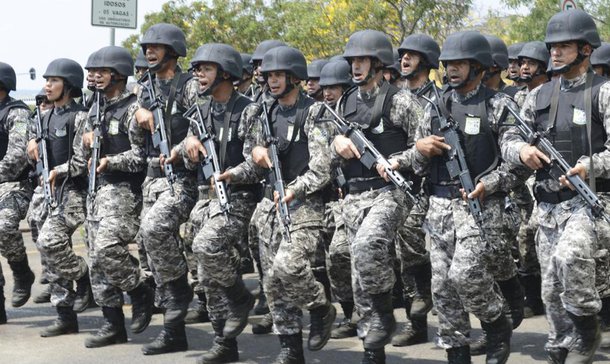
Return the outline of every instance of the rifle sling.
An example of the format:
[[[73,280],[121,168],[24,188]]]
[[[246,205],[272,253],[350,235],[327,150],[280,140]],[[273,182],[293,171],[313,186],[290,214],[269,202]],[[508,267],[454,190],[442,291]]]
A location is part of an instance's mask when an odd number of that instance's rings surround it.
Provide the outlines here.
[[[593,152],[592,143],[591,129],[592,115],[592,92],[593,72],[589,69],[586,76],[584,95],[584,103],[586,119],[586,124],[588,141],[589,149],[589,159],[590,163],[589,168],[589,183],[590,187],[595,194],[596,190],[596,180],[595,176],[593,160],[592,156]]]
[[[171,132],[171,128],[169,125],[171,122],[171,117],[173,106],[175,99],[177,88],[179,82],[182,74],[179,68],[177,68],[173,79],[171,84],[167,103],[164,111],[164,115],[166,132],[168,139],[168,144],[171,150],[172,137]],[[154,85],[151,86],[154,87]]]
[[[221,169],[224,169],[224,165],[229,134],[230,134],[230,129],[229,129],[232,113],[239,95],[237,92],[233,92],[227,104],[227,107],[225,111],[224,117],[223,134],[220,142],[219,161],[219,165]]]

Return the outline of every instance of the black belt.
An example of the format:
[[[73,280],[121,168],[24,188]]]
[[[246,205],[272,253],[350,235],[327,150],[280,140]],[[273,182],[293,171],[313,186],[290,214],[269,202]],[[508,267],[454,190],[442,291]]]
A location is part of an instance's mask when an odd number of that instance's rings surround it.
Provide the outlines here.
[[[98,176],[98,186],[100,187],[111,184],[129,183],[132,191],[137,193],[141,193],[141,186],[143,182],[145,177],[144,173],[113,172],[111,173],[103,173]]]
[[[569,189],[563,189],[557,192],[551,192],[545,191],[540,188],[536,188],[534,192],[534,196],[538,202],[544,202],[554,204],[558,204],[565,201],[569,200],[578,195],[578,193]]]
[[[461,198],[462,194],[460,190],[462,186],[456,185],[447,185],[429,184],[429,191],[430,195],[445,198],[453,199],[454,198]]]
[[[362,180],[358,181],[352,180],[347,181],[348,194],[360,193],[375,190],[394,185],[390,182],[386,182],[383,178],[376,178],[369,180]]]
[[[165,177],[165,174],[161,166],[153,166],[149,165],[147,169],[146,176],[153,178],[158,178]],[[190,175],[196,176],[196,171],[192,171],[188,170],[182,166],[178,167],[174,166],[173,170],[175,175],[179,177],[185,176]]]

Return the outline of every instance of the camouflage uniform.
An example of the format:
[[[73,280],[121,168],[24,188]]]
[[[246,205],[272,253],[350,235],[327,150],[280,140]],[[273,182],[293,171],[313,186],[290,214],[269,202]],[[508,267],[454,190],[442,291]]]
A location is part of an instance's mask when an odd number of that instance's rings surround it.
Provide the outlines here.
[[[596,288],[595,275],[596,266],[595,259],[599,246],[598,237],[601,231],[596,231],[596,223],[587,204],[579,195],[556,204],[539,201],[537,216],[539,226],[536,236],[537,251],[542,273],[542,295],[550,328],[547,349],[556,348],[570,349],[573,338],[574,323],[567,313],[577,316],[595,316],[601,307],[600,297]],[[605,148],[602,152],[593,154],[595,171],[590,171],[589,156],[583,156],[577,161],[585,167],[587,174],[593,173],[599,178],[608,178],[609,153],[607,149],[610,142],[606,139],[604,143]],[[597,109],[605,130],[610,132],[610,82],[605,82],[600,87],[597,99],[599,103],[592,106]],[[530,125],[536,125],[537,110],[537,102],[542,86],[531,91],[525,101],[521,114],[522,118]],[[503,151],[503,155],[508,161],[520,165],[520,150],[526,143],[517,135],[510,134],[511,140]],[[571,80],[560,78],[554,82],[560,82],[562,92],[581,86],[585,83],[586,73]],[[547,179],[536,183],[535,187],[546,193],[558,192],[561,188],[558,181]]]
[[[140,174],[144,167],[144,131],[131,121],[137,108],[134,100],[128,107],[125,117],[120,120],[114,119],[108,121],[102,111],[102,119],[109,134],[118,136],[119,130],[128,132],[131,149],[122,153],[106,156],[108,163],[106,170],[98,175],[98,184],[94,200],[88,199],[88,225],[90,273],[93,292],[97,305],[105,307],[123,307],[123,291],[130,292],[140,284],[140,270],[136,260],[130,256],[127,245],[134,239],[139,227],[139,215],[142,204],[142,198],[139,191],[141,180],[134,180],[132,185],[131,181],[112,182],[112,180],[105,182],[104,176],[114,172]],[[105,101],[105,110],[109,110],[131,96],[131,92],[125,90],[122,94]],[[85,129],[89,131],[93,129],[94,110],[92,110]]]
[[[72,248],[71,237],[77,228],[85,221],[86,211],[86,192],[84,188],[77,186],[75,180],[68,180],[63,190],[61,184],[66,177],[84,179],[86,172],[86,162],[82,146],[82,137],[87,117],[87,113],[81,109],[73,99],[65,106],[51,110],[54,116],[65,113],[76,113],[74,124],[74,137],[72,145],[72,155],[69,161],[53,168],[57,174],[56,178],[55,195],[60,196],[59,191],[63,191],[61,198],[57,201],[59,205],[50,211],[39,232],[39,236],[36,242],[43,264],[48,270],[48,278],[51,284],[51,302],[53,306],[72,307],[74,303],[75,293],[72,287],[72,281],[82,278],[88,271],[86,260],[75,254]],[[58,136],[62,129],[55,131],[49,129],[49,133],[56,132]]]
[[[350,245],[347,239],[345,225],[343,218],[343,198],[338,201],[331,202],[327,206],[327,210],[330,210],[331,217],[334,230],[327,257],[327,265],[332,292],[338,302],[353,302],[353,293],[351,281],[351,270]]]
[[[503,164],[479,180],[485,184],[486,197],[482,203],[485,217],[483,227],[487,240],[486,244],[481,242],[480,230],[469,211],[467,203],[460,197],[452,198],[439,197],[432,193],[429,202],[429,208],[423,228],[429,234],[431,243],[430,258],[432,265],[432,293],[435,306],[438,312],[439,324],[437,344],[445,349],[469,346],[470,324],[468,313],[472,313],[482,321],[488,323],[496,321],[504,311],[502,297],[494,290],[495,272],[497,267],[493,266],[494,257],[500,255],[510,256],[510,248],[501,237],[504,223],[504,197],[492,196],[497,192],[509,192],[517,177],[509,171],[507,165]],[[509,97],[501,93],[497,93],[486,101],[487,117],[492,128],[498,131],[497,123],[504,104],[513,104]],[[425,137],[431,135],[432,108],[427,107],[425,121],[421,124],[417,137]],[[424,175],[428,173],[428,160],[417,151],[413,166],[417,173]],[[478,95],[481,85],[466,95],[451,94],[452,102],[463,102]],[[511,275],[515,275],[516,271],[513,263]]]

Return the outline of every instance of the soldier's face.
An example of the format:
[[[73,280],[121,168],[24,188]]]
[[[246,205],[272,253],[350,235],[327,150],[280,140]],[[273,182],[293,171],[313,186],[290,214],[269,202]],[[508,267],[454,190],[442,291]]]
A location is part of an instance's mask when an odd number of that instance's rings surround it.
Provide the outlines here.
[[[218,68],[216,64],[208,62],[203,62],[196,65],[194,69],[194,75],[198,78],[200,86],[200,91],[204,91],[212,85],[218,76]]]
[[[416,71],[421,61],[421,55],[417,52],[409,51],[405,51],[401,59],[401,72],[405,74],[409,74]]]
[[[553,64],[553,67],[558,68],[562,66],[567,65],[571,63],[575,60],[578,55],[578,46],[576,42],[563,42],[561,43],[552,43],[550,50],[551,56],[551,60]]]
[[[592,66],[593,70],[597,75],[605,77],[605,73],[604,66],[600,65],[595,65],[597,66]]]
[[[286,90],[289,80],[286,72],[280,71],[273,71],[267,73],[267,83],[269,87],[269,90],[272,95],[280,95]]]
[[[324,101],[330,104],[331,105],[335,105],[336,103],[342,95],[343,91],[343,87],[339,85],[333,85],[331,86],[327,86],[323,87],[323,91]]]
[[[321,88],[319,84],[319,78],[311,78],[307,80],[306,86],[307,94],[311,96],[311,95],[315,95],[320,89]]]
[[[352,75],[354,82],[359,82],[364,80],[367,76],[371,70],[372,64],[371,58],[367,57],[355,57],[351,59]]]
[[[145,55],[149,65],[153,66],[162,61],[166,54],[167,50],[165,45],[157,44],[146,44],[146,50]]]
[[[258,84],[263,84],[265,81],[261,71],[261,66],[262,62],[258,61],[257,61],[253,63],[254,76]]]
[[[538,62],[532,59],[528,58],[523,58],[521,62],[521,66],[520,71],[522,76],[525,77],[527,76],[534,77],[534,76],[538,70],[539,66],[540,67]]]
[[[47,77],[45,85],[45,93],[47,98],[50,102],[54,102],[60,99],[62,96],[64,88],[64,83],[62,78],[58,77]]]
[[[513,78],[511,79],[518,78],[520,75],[520,68],[519,61],[517,60],[509,60],[509,65],[507,70],[509,78]]]
[[[86,76],[87,86],[90,87],[95,87],[95,76],[94,69],[88,69],[87,72],[87,78]]]
[[[107,68],[96,68],[92,70],[94,71],[94,77],[95,87],[98,89],[103,90],[110,86],[112,75],[112,70]]]
[[[449,84],[452,85],[458,85],[467,80],[470,70],[471,66],[469,60],[453,60],[446,63],[446,72]]]

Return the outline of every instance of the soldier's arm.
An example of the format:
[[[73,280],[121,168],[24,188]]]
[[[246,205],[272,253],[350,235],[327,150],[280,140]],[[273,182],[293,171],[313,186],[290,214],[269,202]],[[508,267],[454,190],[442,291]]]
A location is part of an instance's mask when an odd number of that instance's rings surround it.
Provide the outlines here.
[[[128,150],[118,154],[106,157],[108,161],[107,170],[110,171],[120,171],[133,173],[142,171],[146,164],[144,147],[145,139],[145,131],[136,124],[134,115],[139,106],[137,103],[133,103],[129,108],[127,112],[127,118],[124,120],[128,129],[128,135],[131,148]]]
[[[329,157],[330,154],[328,141],[330,133],[332,133],[332,126],[330,122],[322,121],[315,122],[316,117],[322,104],[317,103],[309,108],[308,115],[305,122],[304,129],[308,139],[309,161],[308,165],[309,169],[289,184],[287,188],[295,193],[295,198],[302,200],[307,196],[324,188],[331,181],[331,165]]]
[[[255,163],[252,158],[252,149],[257,146],[264,146],[262,131],[262,127],[258,118],[258,114],[260,105],[252,103],[247,106],[242,113],[238,133],[238,137],[244,141],[243,154],[245,161],[236,166],[230,170],[231,178],[231,183],[245,184],[258,182],[263,179],[266,171]]]
[[[22,174],[27,164],[27,158],[26,147],[28,142],[26,137],[28,125],[29,111],[24,109],[12,109],[7,118],[7,128],[9,135],[8,146],[4,157],[0,162],[0,183],[14,180]]]
[[[87,112],[83,111],[79,111],[76,116],[74,124],[75,131],[73,140],[72,151],[72,155],[69,161],[55,167],[54,169],[57,178],[65,178],[69,172],[71,177],[82,176],[87,175],[87,166],[88,156],[85,149],[82,145],[82,140],[83,132],[85,131],[86,123],[88,116]]]
[[[401,127],[408,133],[409,138],[408,149],[391,157],[397,161],[400,169],[408,169],[413,171],[419,175],[423,175],[427,174],[429,159],[422,154],[415,146],[416,141],[432,134],[431,129],[432,108],[428,105],[424,110],[414,97],[410,95],[410,98],[397,105],[397,107],[401,105],[403,115],[399,114],[400,119],[402,123]]]
[[[593,158],[594,176],[602,178],[610,178],[610,138],[607,138],[604,144],[605,148],[603,151],[593,154]],[[607,136],[610,136],[610,80],[600,87],[598,107],[599,113],[603,118],[603,124]],[[582,164],[588,177],[590,171],[590,160],[589,156],[583,156],[578,160],[578,164]]]
[[[528,145],[520,134],[517,128],[508,128],[501,136],[500,147],[501,145],[501,153],[503,160],[517,166],[524,166],[524,164],[520,157],[520,153],[523,147],[529,146]],[[523,103],[520,113],[521,118],[534,130],[534,126],[533,125],[535,117],[535,103],[539,88],[531,91],[526,97]]]

